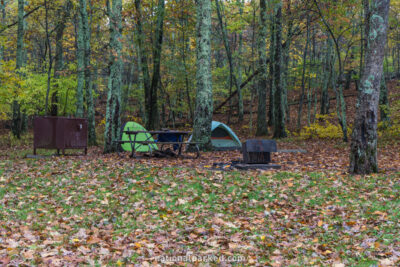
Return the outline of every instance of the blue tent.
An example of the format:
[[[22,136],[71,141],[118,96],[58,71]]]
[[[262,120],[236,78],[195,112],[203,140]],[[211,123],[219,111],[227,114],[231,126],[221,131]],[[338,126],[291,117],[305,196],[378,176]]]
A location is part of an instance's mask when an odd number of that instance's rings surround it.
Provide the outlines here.
[[[220,122],[214,121],[212,121],[211,134],[211,139],[212,145],[214,150],[219,151],[236,150],[240,150],[242,149],[242,145],[239,139],[232,129],[225,124]],[[192,141],[192,137],[191,135],[188,141]]]
[[[242,146],[242,145],[239,139],[236,134],[232,131],[232,129],[225,124],[220,122],[214,121],[212,121],[212,128],[211,139],[213,147],[216,150],[240,150]]]

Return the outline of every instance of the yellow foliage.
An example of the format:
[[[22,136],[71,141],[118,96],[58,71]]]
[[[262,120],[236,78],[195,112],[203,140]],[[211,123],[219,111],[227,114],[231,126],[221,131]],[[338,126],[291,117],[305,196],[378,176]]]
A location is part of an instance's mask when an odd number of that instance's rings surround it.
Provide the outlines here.
[[[318,114],[316,117],[316,122],[310,125],[305,127],[301,130],[299,135],[301,138],[308,139],[316,138],[331,139],[343,138],[343,133],[341,128],[339,124],[335,124],[331,121],[337,121],[337,117],[333,114],[323,115]]]
[[[127,117],[128,121],[132,121],[136,122],[140,124],[142,124],[142,118],[134,116],[135,115],[128,115]]]

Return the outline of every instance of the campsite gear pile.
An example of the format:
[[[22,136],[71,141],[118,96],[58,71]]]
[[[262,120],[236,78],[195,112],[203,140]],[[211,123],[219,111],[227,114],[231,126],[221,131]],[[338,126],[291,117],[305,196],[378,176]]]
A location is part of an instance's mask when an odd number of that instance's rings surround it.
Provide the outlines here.
[[[127,151],[131,151],[131,157],[136,157],[136,152],[150,152],[149,156],[164,157],[178,157],[182,155],[183,150],[183,146],[188,146],[192,149],[186,152],[192,152],[196,153],[195,159],[200,156],[199,143],[187,141],[186,143],[183,139],[191,133],[186,131],[173,131],[164,129],[160,131],[148,131],[142,126],[134,122],[128,122],[123,127],[121,140],[117,141],[121,146],[121,149]],[[168,147],[172,145],[172,149]]]
[[[191,135],[186,143],[184,140],[185,136],[190,132],[178,131],[169,131],[165,130],[161,131],[148,131],[141,125],[135,122],[129,121],[124,124],[121,131],[121,138],[118,142],[122,151],[126,151],[131,152],[131,156],[134,157],[136,152],[148,153],[152,156],[156,156],[160,157],[167,156],[180,156],[183,148],[184,144],[187,150],[194,150],[198,155],[199,153],[198,143],[192,142],[192,137]],[[241,150],[242,145],[239,139],[230,127],[220,122],[214,121],[212,123],[211,141],[213,149],[218,151],[233,150]],[[164,145],[172,145],[172,149],[168,148],[164,149]]]
[[[84,149],[85,154],[87,154],[88,130],[86,119],[61,117],[47,116],[42,117],[35,117],[34,122],[34,145],[33,152],[36,156],[36,150],[41,148],[46,149],[57,149],[57,153],[58,155],[62,149],[62,154],[65,155],[65,149]]]

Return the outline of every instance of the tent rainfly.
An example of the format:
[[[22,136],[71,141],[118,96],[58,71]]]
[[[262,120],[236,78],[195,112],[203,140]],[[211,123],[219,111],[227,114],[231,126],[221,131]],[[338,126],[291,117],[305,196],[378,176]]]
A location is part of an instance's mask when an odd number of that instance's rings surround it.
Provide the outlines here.
[[[225,124],[220,122],[214,121],[212,121],[211,136],[211,140],[214,150],[222,151],[225,150],[239,150],[243,147],[239,139],[232,129]]]
[[[132,121],[129,121],[124,124],[122,128],[123,130],[120,132],[127,131],[147,131],[143,126],[137,123]],[[143,145],[139,144],[135,144],[135,150],[138,152],[148,152],[150,151],[150,147],[151,145],[153,151],[158,149],[156,144]],[[153,137],[150,134],[146,133],[140,133],[136,135],[136,141],[154,141]],[[130,143],[125,143],[121,145],[121,147],[124,151],[132,151],[132,148]],[[121,141],[129,141],[129,137],[126,133],[122,133]]]
[[[212,121],[211,134],[211,141],[213,150],[218,151],[236,150],[240,150],[242,149],[242,145],[239,139],[230,127],[223,123],[215,121]],[[192,139],[192,136],[190,136],[189,141],[193,140]]]

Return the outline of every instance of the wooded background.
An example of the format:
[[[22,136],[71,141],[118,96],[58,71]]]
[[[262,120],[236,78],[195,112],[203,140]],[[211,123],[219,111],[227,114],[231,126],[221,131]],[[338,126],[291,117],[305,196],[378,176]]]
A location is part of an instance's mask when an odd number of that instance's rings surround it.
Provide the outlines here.
[[[389,5],[389,1],[349,0],[271,0],[228,0],[165,1],[161,0],[78,0],[1,0],[0,53],[0,117],[18,138],[27,129],[31,118],[36,115],[88,117],[90,144],[97,144],[96,125],[105,125],[105,152],[115,151],[112,141],[119,137],[121,121],[134,120],[144,123],[148,130],[164,127],[175,128],[179,126],[201,128],[211,120],[210,114],[223,115],[228,124],[244,124],[250,136],[271,134],[276,138],[286,137],[289,131],[296,131],[315,122],[320,116],[334,113],[342,131],[343,138],[346,142],[350,136],[346,102],[346,96],[354,96],[365,87],[361,79],[368,62],[369,34],[378,22],[377,18],[380,6]],[[381,120],[389,121],[389,108],[386,80],[400,77],[400,37],[399,22],[400,0],[391,0],[386,42],[381,48],[384,52],[382,77],[379,103]],[[201,139],[204,134],[199,131],[196,139]]]

